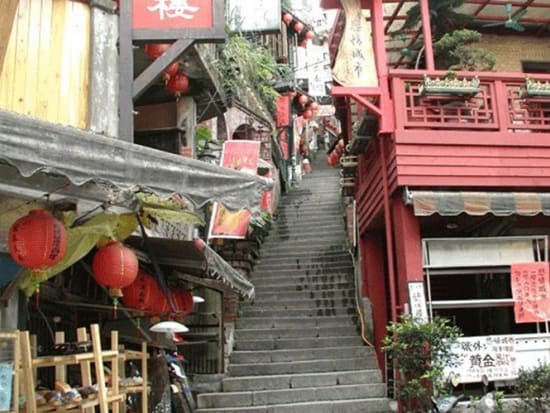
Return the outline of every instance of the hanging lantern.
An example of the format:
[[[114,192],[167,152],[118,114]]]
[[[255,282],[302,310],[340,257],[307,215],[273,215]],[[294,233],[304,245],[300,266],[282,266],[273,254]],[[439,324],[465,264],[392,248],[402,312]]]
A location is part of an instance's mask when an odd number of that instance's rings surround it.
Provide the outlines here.
[[[164,70],[164,79],[167,80],[168,80],[177,74],[179,70],[179,61],[175,61]]]
[[[291,22],[292,22],[293,18],[292,14],[288,13],[284,13],[282,18],[283,22],[287,25]]]
[[[66,231],[62,223],[52,216],[51,213],[43,209],[37,209],[29,212],[29,214],[19,219],[11,226],[8,236],[8,246],[10,254],[14,261],[23,266],[31,269],[31,273],[35,279],[37,306],[39,301],[40,272],[56,264],[63,259],[67,246],[67,238]]]
[[[298,98],[298,102],[303,106],[305,106],[308,102],[309,101],[308,97],[304,95],[300,95]]]
[[[175,310],[179,313],[184,316],[190,313],[193,309],[194,300],[193,299],[193,295],[191,291],[184,287],[179,286],[170,288],[170,295],[175,306]]]
[[[98,249],[93,259],[92,266],[94,277],[98,284],[109,289],[109,294],[113,299],[115,318],[116,316],[116,310],[118,306],[118,299],[123,296],[122,288],[126,287],[133,283],[137,276],[139,265],[135,253],[120,242],[116,241],[111,241],[104,246]]]
[[[299,46],[305,48],[307,48],[308,44],[308,40],[307,39],[303,39],[300,43]]]
[[[200,238],[195,238],[193,241],[196,248],[200,251],[204,250],[204,249],[206,245],[204,240]]]
[[[170,48],[171,44],[169,43],[149,43],[144,46],[144,51],[151,59],[155,59],[159,57],[163,54]]]
[[[186,75],[181,73],[177,73],[169,79],[166,85],[168,92],[174,95],[179,97],[181,94],[186,92],[189,88],[189,79]]]
[[[303,113],[302,115],[304,119],[311,119],[313,117],[313,113],[310,109],[306,109]]]
[[[312,40],[315,36],[314,32],[311,31],[311,30],[307,30],[305,34],[305,38],[308,40]]]
[[[317,102],[313,102],[309,105],[309,109],[311,109],[313,111],[317,111],[319,108],[319,106]]]
[[[300,33],[301,33],[304,28],[304,25],[300,22],[296,22],[294,25],[294,31],[299,34]]]
[[[122,301],[126,307],[151,313],[156,306],[166,300],[166,299],[155,278],[141,269],[139,269],[135,281],[126,287],[122,289]]]

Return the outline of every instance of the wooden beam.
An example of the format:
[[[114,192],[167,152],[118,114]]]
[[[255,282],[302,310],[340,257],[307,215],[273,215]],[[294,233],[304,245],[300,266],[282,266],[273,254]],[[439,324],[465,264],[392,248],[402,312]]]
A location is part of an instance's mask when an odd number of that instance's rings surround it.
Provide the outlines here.
[[[2,10],[2,23],[0,26],[0,72],[2,72],[5,57],[10,40],[13,23],[15,19],[16,13],[18,8],[19,0],[0,0],[0,10]]]
[[[134,101],[138,99],[155,80],[162,74],[164,70],[178,58],[187,48],[193,44],[194,40],[192,39],[177,39],[164,54],[156,59],[141,73],[138,76],[133,82],[132,92]]]

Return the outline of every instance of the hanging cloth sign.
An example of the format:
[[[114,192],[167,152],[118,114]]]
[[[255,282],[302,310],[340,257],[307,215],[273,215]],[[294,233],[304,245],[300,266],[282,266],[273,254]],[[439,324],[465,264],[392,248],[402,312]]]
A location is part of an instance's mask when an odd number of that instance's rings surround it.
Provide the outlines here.
[[[532,262],[530,263],[516,263],[511,265],[511,279],[512,295],[514,299],[514,311],[516,323],[528,323],[545,321],[550,319],[550,271],[548,262]]]

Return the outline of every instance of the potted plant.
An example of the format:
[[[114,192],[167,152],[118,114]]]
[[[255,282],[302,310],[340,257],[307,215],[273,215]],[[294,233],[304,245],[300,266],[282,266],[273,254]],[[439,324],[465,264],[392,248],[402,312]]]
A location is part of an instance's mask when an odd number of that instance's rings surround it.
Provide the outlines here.
[[[449,71],[441,78],[437,77],[432,79],[426,74],[424,75],[422,83],[420,87],[420,95],[433,94],[447,94],[463,96],[472,96],[478,93],[480,89],[480,83],[479,79],[476,75],[471,79],[459,79],[454,71]]]
[[[461,333],[458,327],[450,325],[449,320],[437,317],[427,322],[423,322],[407,314],[401,316],[400,320],[389,325],[388,334],[383,341],[383,351],[389,353],[393,359],[397,391],[396,397],[400,404],[403,412],[412,413],[423,413],[430,410],[432,392],[445,393],[447,384],[444,378],[444,368],[455,364],[456,357],[451,350]]]

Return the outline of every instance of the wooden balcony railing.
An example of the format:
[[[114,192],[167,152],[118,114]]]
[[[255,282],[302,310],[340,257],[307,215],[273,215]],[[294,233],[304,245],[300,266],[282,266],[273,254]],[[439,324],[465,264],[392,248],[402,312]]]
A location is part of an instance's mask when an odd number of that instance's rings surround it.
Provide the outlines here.
[[[444,79],[445,71],[426,72],[405,70],[395,70],[390,72],[392,97],[394,108],[396,130],[422,129],[492,131],[511,133],[550,133],[550,94],[546,95],[546,90],[538,95],[526,93],[525,89],[527,74],[496,73],[482,72],[478,75],[479,80],[478,91],[453,90],[452,87],[442,91],[428,91],[423,87],[425,74],[431,79],[439,78]],[[545,87],[550,83],[550,74],[528,75],[533,80],[541,82]],[[457,79],[473,80],[475,74],[471,72],[456,72]]]

